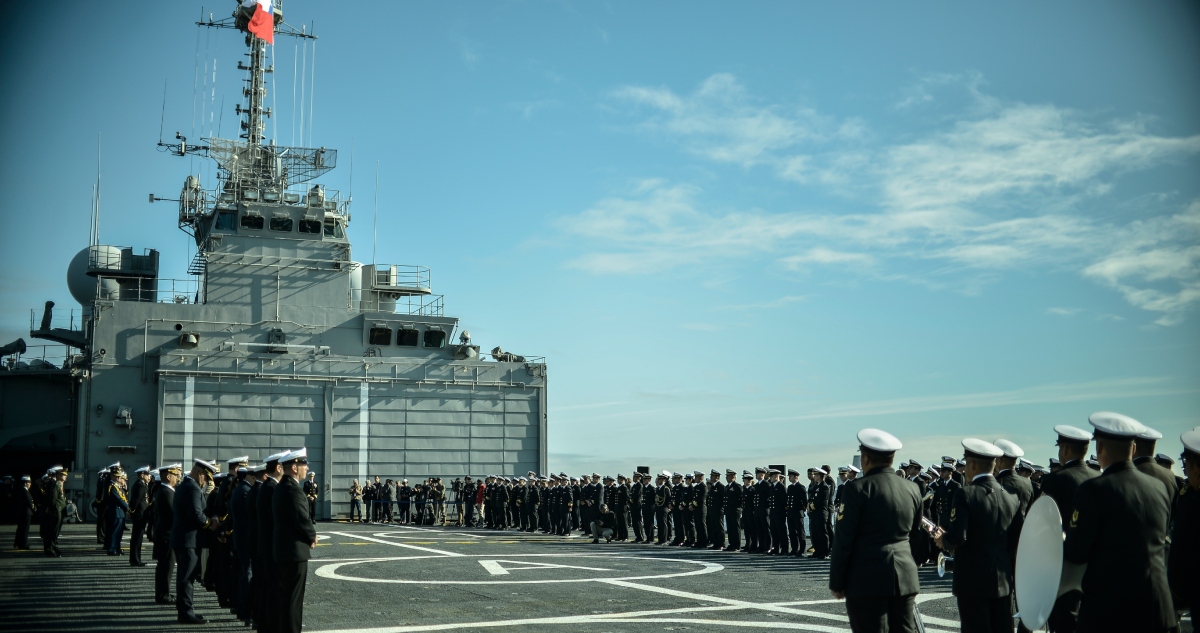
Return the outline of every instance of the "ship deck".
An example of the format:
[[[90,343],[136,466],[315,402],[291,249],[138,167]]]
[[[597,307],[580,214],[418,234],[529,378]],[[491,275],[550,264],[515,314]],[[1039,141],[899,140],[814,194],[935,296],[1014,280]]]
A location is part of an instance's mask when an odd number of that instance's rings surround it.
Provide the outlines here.
[[[830,632],[850,630],[843,602],[832,600],[827,588],[828,562],[626,543],[596,544],[581,536],[563,537],[471,529],[326,522],[318,525],[319,543],[309,568],[303,628],[313,632],[398,633],[410,631],[576,631],[582,627],[603,632],[782,630]],[[34,526],[29,551],[4,550],[0,555],[0,630],[23,631],[248,631],[217,603],[216,595],[197,586],[196,611],[211,620],[205,627],[177,625],[173,607],[153,602],[153,569],[149,545],[144,552],[148,567],[132,568],[125,557],[109,557],[97,547],[93,524],[64,525],[61,559],[43,557]],[[921,570],[920,607],[928,633],[958,630],[957,610],[950,592],[950,576],[939,578],[934,569]],[[0,542],[11,545],[14,526],[0,526]]]

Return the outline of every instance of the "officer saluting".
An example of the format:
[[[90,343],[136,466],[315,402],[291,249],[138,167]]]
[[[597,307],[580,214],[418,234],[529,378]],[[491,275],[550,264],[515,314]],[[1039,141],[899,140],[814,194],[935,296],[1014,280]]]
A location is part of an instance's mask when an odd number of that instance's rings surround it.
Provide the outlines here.
[[[1078,566],[1087,565],[1082,574],[1082,602],[1079,617],[1080,631],[1134,631],[1152,633],[1168,631],[1177,624],[1166,575],[1165,542],[1170,512],[1170,500],[1164,486],[1156,480],[1139,472],[1133,464],[1134,438],[1146,429],[1139,421],[1117,413],[1099,412],[1091,415],[1089,421],[1095,429],[1096,456],[1104,473],[1078,486],[1064,546],[1064,577],[1078,574]]]
[[[205,516],[202,487],[217,470],[216,466],[204,460],[194,459],[194,464],[190,472],[178,485],[174,498],[174,514],[170,540],[177,562],[176,589],[176,606],[179,623],[202,624],[208,620],[193,611],[193,582],[198,575],[199,557],[197,534],[199,530],[217,530],[220,526],[220,520]]]
[[[309,512],[309,503],[301,484],[308,472],[307,448],[301,448],[280,459],[284,475],[277,486],[271,501],[274,520],[273,553],[279,572],[280,589],[278,606],[279,616],[279,630],[288,633],[300,633],[303,619],[303,604],[309,560],[317,539],[313,518]]]
[[[949,514],[949,526],[935,540],[936,544],[955,553],[953,592],[956,597],[963,633],[995,633],[1000,631],[1013,632],[1012,599],[1015,551],[1023,520],[1018,497],[1005,491],[992,474],[996,459],[1005,455],[1003,450],[982,440],[969,438],[962,441],[965,452],[968,485],[954,491]]]
[[[917,567],[910,550],[909,537],[921,529],[921,497],[916,484],[894,475],[892,469],[895,453],[903,444],[894,436],[876,429],[864,429],[858,433],[863,475],[848,484],[837,510],[837,529],[832,551],[829,585],[834,598],[845,599],[852,631],[859,633],[879,631],[916,632],[914,612],[915,597],[919,590]]]

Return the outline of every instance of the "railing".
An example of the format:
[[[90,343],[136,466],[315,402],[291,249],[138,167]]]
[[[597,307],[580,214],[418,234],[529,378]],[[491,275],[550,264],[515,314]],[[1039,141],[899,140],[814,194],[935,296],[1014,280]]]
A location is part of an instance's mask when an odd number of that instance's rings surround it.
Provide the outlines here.
[[[97,276],[97,290],[96,299],[101,300],[188,304],[196,303],[199,284],[197,279],[129,278],[118,278]]]
[[[27,345],[24,353],[4,357],[2,362],[4,367],[10,371],[48,369],[60,369],[68,367],[71,356],[68,346],[53,344],[45,345]]]
[[[76,309],[70,309],[66,317],[57,312],[53,313],[48,329],[54,329],[58,328],[72,330],[76,330],[76,325],[82,326],[82,314],[77,315]],[[41,320],[36,314],[36,309],[31,308],[30,313],[30,331],[41,330]]]
[[[364,289],[373,289],[387,291],[392,289],[421,290],[421,294],[428,294],[431,287],[431,276],[429,267],[413,265],[379,264],[363,266],[363,281]],[[367,288],[369,282],[371,287]]]

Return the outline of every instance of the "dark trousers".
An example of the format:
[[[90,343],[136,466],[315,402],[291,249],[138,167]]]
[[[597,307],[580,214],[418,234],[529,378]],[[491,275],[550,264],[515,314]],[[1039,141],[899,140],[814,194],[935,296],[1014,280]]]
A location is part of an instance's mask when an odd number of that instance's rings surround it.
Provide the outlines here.
[[[914,612],[915,594],[904,596],[880,597],[846,597],[846,605],[851,627],[852,633],[918,633]]]
[[[807,550],[804,523],[804,514],[802,510],[798,509],[787,510],[787,524],[788,536],[792,553],[798,556],[803,554]]]
[[[409,522],[410,518],[409,514],[410,502],[408,501],[400,501],[399,504],[399,513],[398,520],[403,523]]]
[[[1009,594],[998,598],[989,598],[962,596],[956,596],[962,633],[1012,633],[1014,629],[1014,621],[1012,615],[1012,598]]]
[[[747,551],[752,552],[758,550],[758,537],[754,515],[754,511],[752,508],[742,512],[742,521],[741,523],[746,543],[745,547]]]
[[[155,598],[166,600],[170,595],[170,581],[171,573],[176,561],[174,551],[166,543],[166,537],[163,537],[163,541],[155,547],[158,553],[155,569]]]
[[[654,523],[655,517],[655,513],[652,506],[643,506],[641,510],[641,515],[643,527],[643,538],[644,542],[648,543],[654,540],[655,536]]]
[[[619,509],[615,514],[617,521],[615,532],[615,539],[620,540],[628,540],[628,527],[626,509]]]
[[[785,519],[785,509],[772,509],[770,512],[770,527],[772,535],[772,544],[774,549],[780,553],[787,553],[789,544]]]
[[[122,538],[125,527],[125,516],[114,516],[106,518],[108,526],[107,533],[107,550],[109,554],[114,554],[119,553]]]
[[[190,547],[175,548],[174,554],[177,562],[176,581],[176,609],[179,614],[194,614],[193,606],[194,602],[193,583],[198,574],[199,562],[199,549]]]
[[[730,508],[725,510],[725,524],[728,535],[729,547],[735,549],[740,549],[742,537],[740,524],[742,512],[740,508]]]
[[[362,505],[360,500],[356,499],[351,499],[350,512],[349,520],[354,522],[356,513],[357,513],[358,519],[361,523],[362,517]]]
[[[307,578],[308,560],[298,562],[286,562],[278,563],[279,575],[279,600],[278,604],[279,626],[277,630],[283,633],[301,633],[303,614],[303,602]]]
[[[19,516],[14,541],[14,549],[28,549],[28,536],[31,516],[26,512],[21,512]]]
[[[671,532],[669,522],[670,512],[664,507],[658,507],[655,511],[658,535],[656,542],[661,545],[671,538]]]
[[[772,547],[770,527],[767,508],[762,508],[756,507],[754,513],[754,517],[757,546],[758,551],[764,551],[768,550]]]
[[[130,563],[140,563],[144,536],[148,521],[147,514],[144,510],[134,516],[132,523],[132,530],[129,545]]]
[[[234,574],[236,581],[236,592],[234,600],[235,611],[238,618],[244,621],[251,619],[251,559],[248,553],[244,554],[238,552],[234,561]]]
[[[696,546],[708,546],[707,516],[706,508],[701,506],[692,510],[692,520],[694,523],[694,542]]]
[[[812,543],[814,550],[814,557],[823,557],[828,555],[831,546],[829,536],[830,528],[828,516],[821,513],[810,513],[809,515]]]
[[[382,502],[383,508],[383,520],[386,522],[393,522],[393,502],[386,500]],[[313,505],[311,501],[309,505]]]
[[[719,508],[708,508],[707,519],[707,533],[709,545],[723,547],[725,546],[725,531],[722,525],[723,514]]]
[[[308,501],[310,516],[314,525],[316,521],[316,500],[310,500]],[[388,507],[390,513],[390,503]]]
[[[641,505],[631,505],[628,512],[630,521],[634,532],[635,540],[641,541],[645,541],[641,508]]]
[[[278,607],[280,591],[280,579],[278,567],[269,554],[260,559],[261,582],[259,594],[255,606],[259,608],[258,614],[255,619],[259,627],[257,633],[275,633],[279,631],[280,615]]]

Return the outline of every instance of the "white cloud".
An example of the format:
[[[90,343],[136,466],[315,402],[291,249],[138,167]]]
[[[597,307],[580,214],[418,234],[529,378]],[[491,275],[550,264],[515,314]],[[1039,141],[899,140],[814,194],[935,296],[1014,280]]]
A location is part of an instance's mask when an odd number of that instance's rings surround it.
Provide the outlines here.
[[[1045,310],[1046,314],[1055,316],[1070,317],[1080,312],[1079,308],[1050,307]]]
[[[1006,103],[981,92],[978,74],[925,77],[898,108],[933,100],[931,90],[958,82],[970,101],[965,114],[947,128],[873,149],[854,142],[867,136],[868,125],[860,119],[838,120],[807,107],[760,103],[730,74],[716,74],[685,96],[662,87],[626,86],[613,93],[618,100],[651,110],[641,127],[681,143],[686,150],[713,161],[749,168],[765,166],[783,180],[838,189],[852,183],[859,194],[852,211],[768,212],[756,209],[708,209],[699,187],[651,179],[640,182],[631,192],[602,200],[585,212],[562,219],[560,227],[589,243],[569,264],[596,273],[636,274],[763,255],[794,271],[836,267],[843,271],[976,292],[1007,269],[1072,271],[1117,290],[1134,307],[1156,313],[1159,325],[1177,324],[1200,299],[1200,201],[1171,216],[1169,195],[1150,199],[1133,220],[1105,219],[1115,177],[1200,154],[1200,136],[1170,137],[1152,133],[1143,118],[1095,123],[1084,113],[1045,104]]]

